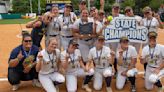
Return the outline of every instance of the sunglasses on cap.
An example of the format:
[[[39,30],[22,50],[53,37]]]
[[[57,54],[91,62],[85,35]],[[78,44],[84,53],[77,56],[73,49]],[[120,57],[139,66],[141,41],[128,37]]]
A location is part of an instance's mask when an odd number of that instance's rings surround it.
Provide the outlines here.
[[[25,40],[23,41],[27,43],[28,42],[32,42],[32,40]]]

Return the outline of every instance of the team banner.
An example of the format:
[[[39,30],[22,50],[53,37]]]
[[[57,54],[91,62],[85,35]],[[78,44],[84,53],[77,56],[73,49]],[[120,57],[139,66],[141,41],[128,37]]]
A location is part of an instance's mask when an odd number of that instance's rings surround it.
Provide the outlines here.
[[[110,42],[119,42],[119,39],[123,36],[125,36],[129,38],[130,42],[145,43],[147,42],[147,38],[148,30],[147,28],[143,26],[139,26],[137,23],[137,20],[133,17],[119,17],[115,18],[113,21],[112,19],[113,23],[112,25],[108,25],[106,29],[105,28],[104,33],[105,39],[107,43]]]

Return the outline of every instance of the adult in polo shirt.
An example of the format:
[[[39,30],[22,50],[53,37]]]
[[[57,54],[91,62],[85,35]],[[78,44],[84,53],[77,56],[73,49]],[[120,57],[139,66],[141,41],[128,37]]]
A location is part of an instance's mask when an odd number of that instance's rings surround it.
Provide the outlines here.
[[[22,81],[34,80],[33,81],[33,85],[38,87],[42,87],[41,86],[38,80],[37,81],[38,77],[38,74],[35,69],[36,62],[34,61],[36,61],[36,57],[38,53],[39,50],[37,46],[33,45],[32,44],[32,39],[30,34],[26,33],[24,35],[23,33],[22,44],[12,50],[8,63],[9,64],[8,71],[8,79],[9,83],[13,86],[12,90],[17,90],[19,88],[21,80]]]

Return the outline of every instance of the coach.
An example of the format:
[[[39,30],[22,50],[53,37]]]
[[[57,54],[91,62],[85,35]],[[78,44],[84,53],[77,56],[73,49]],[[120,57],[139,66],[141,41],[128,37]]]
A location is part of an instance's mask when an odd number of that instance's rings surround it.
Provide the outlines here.
[[[26,33],[24,34],[23,35],[22,44],[17,47],[13,49],[10,55],[8,63],[9,64],[8,71],[8,79],[9,83],[13,86],[12,90],[17,90],[19,87],[20,81],[24,81],[33,80],[33,85],[39,87],[40,87],[40,84],[37,79],[38,79],[38,74],[35,69],[35,61],[37,54],[39,50],[37,46],[32,45],[32,39],[30,34]]]

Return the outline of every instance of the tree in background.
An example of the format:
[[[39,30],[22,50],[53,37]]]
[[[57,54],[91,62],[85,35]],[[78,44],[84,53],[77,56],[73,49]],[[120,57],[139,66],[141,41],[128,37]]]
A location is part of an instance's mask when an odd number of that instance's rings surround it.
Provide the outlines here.
[[[15,13],[29,13],[30,11],[30,1],[28,0],[13,0],[12,4],[13,2],[13,8],[12,6],[13,10],[12,12]],[[33,10],[34,13],[38,13],[38,0],[32,0],[32,4]],[[42,13],[45,11],[46,1],[47,0],[40,0],[41,5],[41,9]]]
[[[15,13],[25,13],[29,12],[29,8],[30,9],[28,0],[13,0],[12,5],[13,3],[13,8],[12,6],[13,10],[12,12]]]

